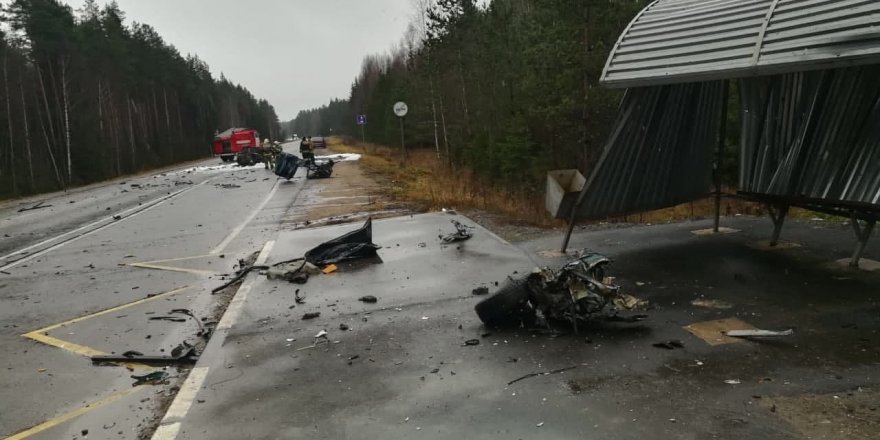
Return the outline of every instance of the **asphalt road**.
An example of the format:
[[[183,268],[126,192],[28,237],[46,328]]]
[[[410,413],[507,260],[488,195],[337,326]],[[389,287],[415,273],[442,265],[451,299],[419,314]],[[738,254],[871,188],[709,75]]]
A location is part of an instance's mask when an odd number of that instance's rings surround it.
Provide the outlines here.
[[[131,375],[157,371],[143,366],[95,366],[88,355],[134,350],[150,356],[167,354],[182,341],[199,342],[199,326],[216,318],[225,306],[223,297],[209,292],[233,271],[238,260],[254,254],[277,230],[277,224],[302,188],[305,179],[280,180],[260,165],[242,168],[213,159],[181,168],[0,205],[0,348],[0,438],[137,438],[175,391],[179,370],[169,367],[169,385],[162,387],[132,387]],[[182,315],[186,322],[148,319],[167,315],[175,308],[191,309],[200,322]],[[20,211],[41,203],[50,207]]]
[[[700,235],[691,232],[711,226],[709,221],[592,230],[575,234],[572,247],[598,250],[616,259],[608,271],[626,291],[651,303],[646,309],[621,314],[647,313],[644,321],[624,322],[596,318],[574,332],[564,327],[495,329],[483,327],[472,308],[482,297],[471,294],[474,287],[485,285],[493,292],[508,275],[517,277],[537,264],[559,267],[568,257],[548,257],[561,241],[559,236],[511,245],[478,226],[472,239],[454,246],[441,246],[437,235],[450,230],[449,218],[472,224],[467,218],[437,213],[373,221],[373,241],[381,246],[378,259],[342,265],[333,274],[313,276],[302,286],[253,275],[227,331],[213,338],[183,399],[176,400],[156,439],[412,439],[710,439],[875,439],[880,416],[878,403],[878,274],[833,265],[851,251],[852,239],[847,225],[791,221],[782,236],[792,242],[771,250],[759,245],[770,233],[770,221],[758,218],[725,218],[724,225],[739,230],[730,234]],[[303,250],[353,229],[359,225],[341,225],[279,233],[267,263],[298,257]],[[723,335],[712,324],[722,319],[739,328],[794,329],[794,335],[766,340],[716,340]],[[653,344],[678,340],[680,348],[663,349]],[[379,297],[375,305],[357,301],[363,294]],[[873,241],[865,256],[876,259],[879,247]],[[317,312],[321,316],[306,320],[304,314]],[[713,331],[691,333],[689,327]]]
[[[878,272],[853,271],[834,262],[849,255],[854,242],[850,228],[843,223],[788,221],[780,248],[768,249],[761,245],[772,229],[766,218],[724,218],[723,224],[738,231],[717,235],[693,234],[710,221],[619,227],[612,225],[579,230],[571,246],[601,251],[616,260],[609,271],[626,292],[649,301],[646,320],[627,323],[597,319],[576,333],[564,328],[486,329],[473,312],[476,285],[490,288],[537,265],[560,266],[568,257],[553,254],[561,235],[511,245],[483,228],[475,228],[475,238],[455,246],[440,246],[437,235],[451,231],[452,213],[403,216],[374,222],[373,241],[381,246],[378,260],[339,265],[339,271],[296,285],[251,274],[226,310],[229,296],[209,294],[238,260],[261,250],[270,263],[301,256],[305,249],[357,227],[353,224],[279,232],[279,220],[296,217],[293,207],[309,200],[302,177],[281,184],[265,170],[228,168],[150,176],[50,198],[53,207],[17,213],[18,205],[0,207],[4,237],[0,279],[0,369],[0,438],[148,438],[163,416],[156,439],[279,438],[430,438],[434,439],[583,438],[634,439],[674,438],[875,439],[880,417]],[[132,387],[132,372],[122,366],[94,366],[85,355],[135,350],[148,354],[166,354],[182,340],[197,340],[198,323],[149,320],[183,307],[211,322],[227,311],[194,369],[168,368],[169,384]],[[719,319],[741,328],[794,329],[792,336],[762,341],[717,341]],[[880,242],[873,240],[865,251],[866,258],[880,258]],[[654,343],[679,340],[681,347],[667,350]],[[357,301],[363,295],[378,296],[376,305]],[[316,319],[303,320],[306,312],[321,312]],[[136,373],[153,371],[134,365]]]

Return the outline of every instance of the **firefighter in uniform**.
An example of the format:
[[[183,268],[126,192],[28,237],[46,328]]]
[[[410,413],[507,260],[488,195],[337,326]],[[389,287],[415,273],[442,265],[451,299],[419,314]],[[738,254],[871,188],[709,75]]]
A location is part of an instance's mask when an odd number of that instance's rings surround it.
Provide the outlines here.
[[[307,162],[313,162],[315,157],[313,151],[311,143],[311,137],[304,137],[300,144],[300,151],[303,157],[303,160]]]

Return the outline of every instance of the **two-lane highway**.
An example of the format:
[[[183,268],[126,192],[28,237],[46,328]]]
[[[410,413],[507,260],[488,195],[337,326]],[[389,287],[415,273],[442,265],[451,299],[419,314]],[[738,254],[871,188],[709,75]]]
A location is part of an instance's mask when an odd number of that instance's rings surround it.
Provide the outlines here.
[[[153,372],[156,368],[92,365],[89,355],[135,351],[148,355],[165,355],[183,341],[198,342],[197,331],[225,308],[224,298],[210,294],[211,287],[221,284],[224,274],[232,273],[239,259],[251,255],[276,233],[279,220],[295,201],[305,179],[281,180],[260,165],[242,168],[215,159],[190,167],[16,203],[0,206],[0,341],[4,355],[0,359],[0,438],[137,438],[160,411],[186,371],[173,368],[165,370],[171,377],[167,385],[132,387],[131,375]],[[173,309],[191,309],[199,320],[168,313]],[[17,212],[40,201],[53,207]]]

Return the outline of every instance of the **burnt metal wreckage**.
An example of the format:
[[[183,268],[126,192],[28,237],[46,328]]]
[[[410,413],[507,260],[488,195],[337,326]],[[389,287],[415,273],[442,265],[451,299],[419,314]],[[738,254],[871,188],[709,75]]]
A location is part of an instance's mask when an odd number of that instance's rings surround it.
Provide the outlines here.
[[[305,153],[302,159],[292,154],[283,152],[278,155],[273,171],[278,176],[290,180],[295,174],[298,168],[302,167],[306,169],[306,179],[319,178],[327,178],[331,177],[335,163],[332,159],[323,159],[315,157],[313,153]]]
[[[880,214],[880,106],[880,33],[880,3],[857,0],[802,2],[791,0],[764,0],[748,2],[676,0],[654,0],[632,20],[613,47],[599,82],[609,87],[627,88],[616,119],[599,160],[585,179],[574,169],[548,173],[547,208],[555,217],[568,219],[569,227],[561,249],[566,249],[577,220],[608,218],[672,206],[708,196],[715,197],[715,231],[719,232],[721,196],[742,198],[767,204],[774,227],[770,244],[776,246],[790,206],[850,218],[858,242],[849,265],[856,267]],[[734,194],[722,194],[719,165],[724,159],[728,108],[739,103],[740,147],[738,188]],[[738,100],[729,100],[729,91],[738,91]]]
[[[455,226],[456,230],[455,232],[444,235],[440,235],[439,238],[442,244],[448,244],[456,242],[470,239],[473,235],[472,229],[475,227],[471,226],[465,225],[453,219],[449,221]]]
[[[615,313],[621,310],[628,310],[644,305],[644,302],[622,293],[611,277],[606,277],[605,268],[612,260],[601,254],[589,252],[583,254],[556,270],[546,267],[536,269],[529,274],[518,279],[510,279],[494,294],[476,304],[475,311],[483,323],[491,327],[517,326],[532,327],[538,324],[538,312],[544,320],[544,324],[549,325],[553,322],[564,322],[570,324],[576,334],[579,322],[607,312]]]

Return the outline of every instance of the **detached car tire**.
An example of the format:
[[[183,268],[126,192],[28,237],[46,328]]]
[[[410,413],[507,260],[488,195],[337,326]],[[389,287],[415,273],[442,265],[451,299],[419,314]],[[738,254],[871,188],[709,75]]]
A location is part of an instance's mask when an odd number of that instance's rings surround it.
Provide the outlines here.
[[[529,292],[526,279],[510,280],[491,296],[481,301],[475,305],[475,310],[478,316],[485,325],[493,327],[498,327],[518,325],[524,322],[534,322],[535,310],[528,304]]]

